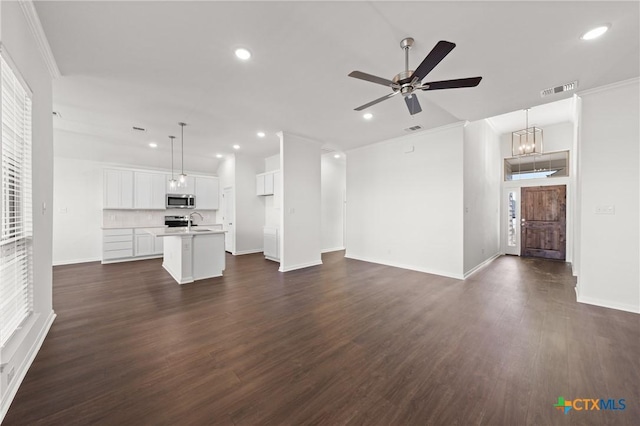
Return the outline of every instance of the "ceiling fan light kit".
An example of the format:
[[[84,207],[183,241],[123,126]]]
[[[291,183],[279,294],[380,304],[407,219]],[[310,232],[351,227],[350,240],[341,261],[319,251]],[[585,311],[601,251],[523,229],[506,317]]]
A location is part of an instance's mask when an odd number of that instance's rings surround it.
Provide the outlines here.
[[[392,97],[398,94],[402,94],[411,116],[422,111],[419,101],[414,92],[418,90],[426,91],[477,86],[483,77],[475,77],[422,83],[423,79],[455,48],[456,44],[446,41],[439,41],[429,54],[415,70],[409,70],[409,51],[414,43],[414,38],[408,37],[401,41],[400,46],[405,51],[405,70],[399,73],[391,80],[358,71],[351,72],[348,76],[386,86],[392,89],[391,93],[368,103],[356,108],[355,111],[361,111]]]

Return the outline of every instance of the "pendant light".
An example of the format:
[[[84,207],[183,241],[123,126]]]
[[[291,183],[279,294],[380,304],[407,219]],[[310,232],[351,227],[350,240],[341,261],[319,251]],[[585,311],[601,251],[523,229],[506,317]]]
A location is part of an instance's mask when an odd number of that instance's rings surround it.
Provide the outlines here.
[[[174,177],[174,142],[175,136],[169,136],[170,140],[171,150],[171,177],[169,180],[169,187],[174,190],[177,186],[177,182],[175,178]]]
[[[179,177],[178,184],[178,186],[182,187],[186,186],[186,180],[187,176],[184,172],[184,128],[187,124],[183,122],[178,123],[181,127],[181,173]]]
[[[540,154],[543,152],[543,134],[542,129],[535,127],[528,127],[528,113],[529,109],[525,109],[526,116],[525,129],[512,132],[512,155],[515,157]]]

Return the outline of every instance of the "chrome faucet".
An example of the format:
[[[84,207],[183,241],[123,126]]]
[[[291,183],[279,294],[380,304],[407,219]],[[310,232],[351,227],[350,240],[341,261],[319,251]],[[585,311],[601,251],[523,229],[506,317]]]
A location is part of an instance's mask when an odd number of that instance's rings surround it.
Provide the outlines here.
[[[201,220],[204,220],[203,216],[198,212],[197,211],[193,211],[188,215],[187,232],[190,232],[191,230],[192,217],[194,214],[199,216]]]

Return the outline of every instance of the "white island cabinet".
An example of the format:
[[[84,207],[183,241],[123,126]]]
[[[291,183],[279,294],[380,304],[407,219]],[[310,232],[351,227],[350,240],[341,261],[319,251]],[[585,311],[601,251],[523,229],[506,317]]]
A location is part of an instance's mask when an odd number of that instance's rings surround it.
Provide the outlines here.
[[[225,249],[224,245],[225,231],[198,227],[190,230],[183,228],[170,228],[159,230],[147,230],[154,236],[163,238],[163,268],[180,284],[190,283],[198,280],[222,276],[225,268]]]

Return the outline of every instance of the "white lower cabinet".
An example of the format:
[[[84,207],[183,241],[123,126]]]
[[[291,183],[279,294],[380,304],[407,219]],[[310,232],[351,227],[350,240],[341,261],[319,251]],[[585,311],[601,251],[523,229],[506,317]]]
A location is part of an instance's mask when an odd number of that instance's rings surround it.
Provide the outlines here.
[[[130,229],[115,229],[103,230],[103,262],[119,259],[129,258],[133,256],[133,230],[129,228]]]
[[[154,239],[155,237],[149,234],[138,234],[136,229],[135,242],[135,256],[148,256],[154,254]]]
[[[134,260],[138,257],[155,257],[163,255],[163,240],[148,233],[143,229],[138,229],[124,228],[122,229],[113,229],[103,230],[103,252],[102,263],[109,263],[130,260]]]

